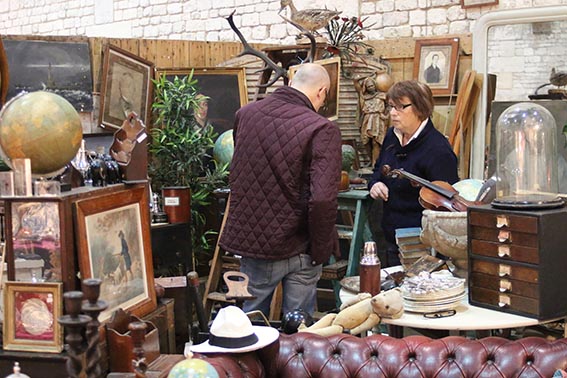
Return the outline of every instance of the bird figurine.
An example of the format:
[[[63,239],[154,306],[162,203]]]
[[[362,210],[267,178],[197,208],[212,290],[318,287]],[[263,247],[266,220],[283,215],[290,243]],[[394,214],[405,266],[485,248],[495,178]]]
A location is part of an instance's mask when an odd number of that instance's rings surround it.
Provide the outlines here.
[[[325,9],[310,9],[298,10],[294,5],[292,0],[280,0],[281,10],[277,13],[281,13],[285,8],[289,6],[291,13],[290,18],[294,27],[298,25],[305,31],[317,34],[317,30],[326,26],[330,20],[339,15],[342,12]],[[282,16],[287,22],[289,20]]]
[[[558,87],[563,87],[567,85],[567,72],[565,71],[556,71],[555,67],[553,67],[551,71],[550,77],[549,79],[550,83]]]

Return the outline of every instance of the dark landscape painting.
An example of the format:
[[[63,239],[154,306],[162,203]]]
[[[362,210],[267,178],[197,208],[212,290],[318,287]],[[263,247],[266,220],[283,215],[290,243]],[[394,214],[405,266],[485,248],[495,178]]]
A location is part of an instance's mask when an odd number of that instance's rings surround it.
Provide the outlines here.
[[[23,91],[29,92],[43,90],[53,92],[67,99],[78,112],[88,112],[93,110],[92,92],[93,88],[89,48],[88,43],[84,42],[67,42],[45,41],[17,40],[4,39],[3,42],[8,62],[9,74],[9,84],[7,96],[7,101]]]

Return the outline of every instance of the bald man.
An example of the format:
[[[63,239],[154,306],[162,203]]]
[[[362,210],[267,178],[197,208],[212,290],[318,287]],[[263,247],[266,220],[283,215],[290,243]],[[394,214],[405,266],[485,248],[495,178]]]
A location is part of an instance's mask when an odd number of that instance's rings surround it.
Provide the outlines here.
[[[338,238],[335,226],[337,213],[337,196],[341,165],[341,134],[336,125],[316,112],[325,101],[331,82],[326,70],[321,65],[310,63],[299,68],[289,86],[280,88],[264,99],[247,105],[237,112],[234,130],[235,149],[230,169],[230,186],[231,192],[229,214],[219,243],[225,250],[241,256],[241,271],[250,276],[249,291],[256,299],[244,302],[244,311],[260,310],[268,317],[273,293],[279,283],[283,282],[283,314],[299,308],[312,314],[315,308],[317,283],[322,271],[322,264],[327,262],[332,253],[338,256]]]

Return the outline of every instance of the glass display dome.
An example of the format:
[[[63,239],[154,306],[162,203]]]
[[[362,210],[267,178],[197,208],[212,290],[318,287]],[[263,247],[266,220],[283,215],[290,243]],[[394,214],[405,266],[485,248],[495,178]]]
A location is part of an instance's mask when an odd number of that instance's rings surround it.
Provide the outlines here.
[[[550,112],[539,104],[525,102],[513,105],[506,109],[498,119],[496,129],[497,157],[497,168],[496,197],[491,204],[495,207],[508,208],[541,208],[558,207],[564,205],[563,201],[558,195],[558,186],[556,134],[557,130],[554,118]]]

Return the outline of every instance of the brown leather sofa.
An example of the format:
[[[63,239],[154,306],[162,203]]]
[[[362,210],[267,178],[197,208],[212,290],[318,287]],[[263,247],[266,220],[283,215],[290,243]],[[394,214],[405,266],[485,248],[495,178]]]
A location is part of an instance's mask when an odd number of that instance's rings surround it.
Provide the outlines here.
[[[498,337],[490,337],[474,340],[456,336],[434,339],[422,336],[409,336],[399,339],[382,335],[374,335],[362,338],[344,334],[323,337],[306,333],[289,335],[282,334],[279,341],[259,351],[242,354],[222,354],[202,356],[215,367],[221,377],[242,377],[297,378],[310,377],[333,378],[354,377],[391,378],[412,377],[450,378],[471,377],[485,378],[538,377],[551,377],[557,369],[567,369],[567,339],[549,341],[543,338],[529,337],[513,341]]]

